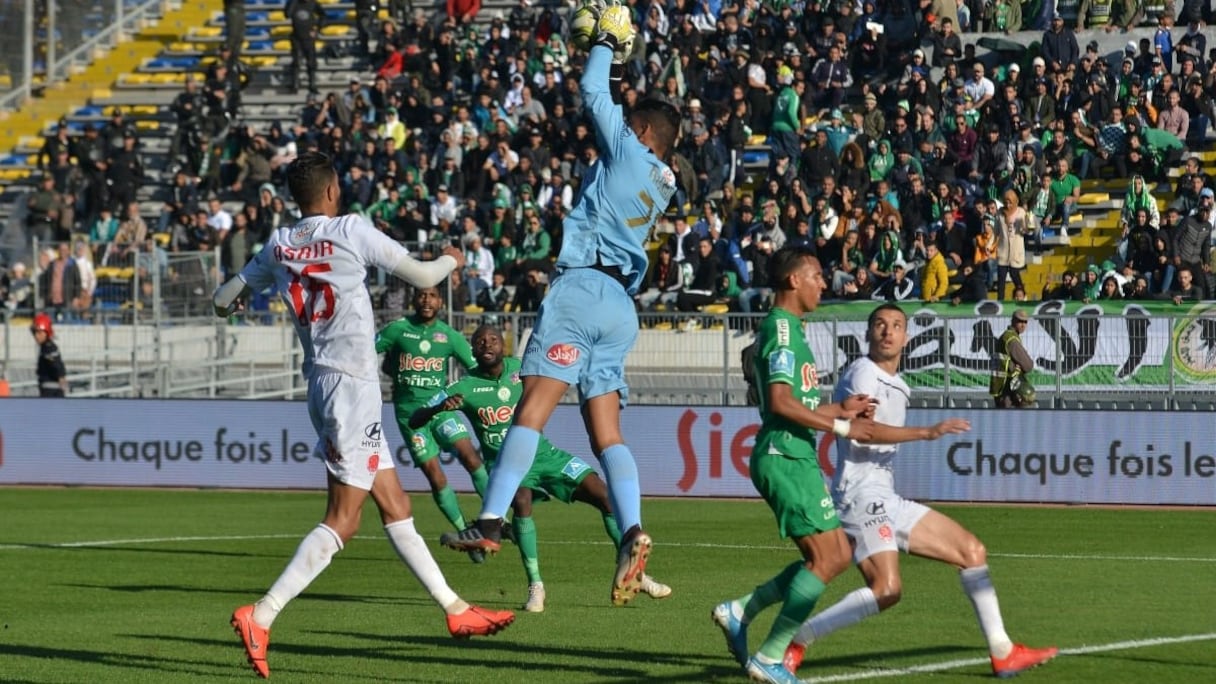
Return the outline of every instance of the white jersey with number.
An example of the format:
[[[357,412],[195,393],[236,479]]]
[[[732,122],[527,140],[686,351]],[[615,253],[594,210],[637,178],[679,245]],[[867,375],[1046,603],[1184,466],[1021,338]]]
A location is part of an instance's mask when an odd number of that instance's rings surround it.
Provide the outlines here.
[[[905,426],[910,389],[900,376],[890,374],[880,368],[867,356],[853,362],[844,372],[835,387],[833,401],[839,402],[852,395],[865,394],[878,401],[874,418],[876,422],[899,427]],[[893,459],[897,452],[897,446],[889,444],[863,444],[847,439],[837,439],[836,444],[837,451],[836,468],[832,489],[833,495],[838,501],[846,500],[850,491],[869,485],[893,488]]]
[[[411,259],[407,250],[380,232],[366,219],[356,215],[345,215],[339,217],[313,216],[275,230],[263,248],[242,270],[239,277],[256,293],[274,285],[287,305],[305,353],[303,376],[311,378],[314,367],[327,368],[370,381],[378,380],[378,360],[374,345],[376,328],[370,296],[365,283],[368,268],[373,266],[392,271]]]

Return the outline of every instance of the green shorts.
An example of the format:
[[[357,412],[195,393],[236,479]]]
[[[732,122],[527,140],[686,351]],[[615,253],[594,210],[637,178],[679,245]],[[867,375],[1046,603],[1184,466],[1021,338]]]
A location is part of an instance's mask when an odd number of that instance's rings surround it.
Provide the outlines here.
[[[754,454],[750,460],[750,473],[753,484],[775,514],[780,534],[788,538],[799,538],[838,529],[840,525],[834,505],[816,458],[793,458],[780,454]]]
[[[470,438],[468,430],[464,423],[455,412],[440,412],[421,428],[414,430],[409,427],[409,420],[414,411],[421,406],[413,404],[406,405],[398,404],[395,407],[395,416],[403,438],[410,450],[416,468],[438,456],[441,451],[453,452],[455,444],[461,440]]]
[[[547,498],[553,498],[568,504],[572,501],[574,493],[585,479],[595,471],[582,459],[554,447],[541,448],[537,453],[532,466],[522,481],[519,487],[526,487],[542,494]]]

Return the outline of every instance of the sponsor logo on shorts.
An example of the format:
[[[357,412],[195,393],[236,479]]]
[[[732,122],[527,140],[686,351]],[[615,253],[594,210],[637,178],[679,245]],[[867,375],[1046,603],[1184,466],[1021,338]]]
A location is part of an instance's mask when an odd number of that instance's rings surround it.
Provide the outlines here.
[[[877,533],[882,539],[884,541],[889,543],[893,541],[894,535],[890,525],[888,524],[883,524],[878,528]]]
[[[377,472],[379,464],[379,454],[372,454],[369,458],[367,462],[367,468],[369,474],[374,474]]]
[[[885,514],[885,504],[879,500],[875,502],[872,502],[866,505],[866,513],[872,516],[876,516]]]
[[[446,420],[438,426],[438,432],[445,437],[449,438],[464,432],[463,425],[459,423],[455,418]]]
[[[769,372],[769,376],[792,376],[794,367],[795,360],[794,353],[788,349],[781,349],[771,353],[768,360]]]
[[[365,439],[361,441],[361,446],[365,448],[375,448],[381,446],[382,436],[382,428],[380,422],[375,422],[365,426],[364,431]]]
[[[580,353],[579,349],[570,344],[560,343],[550,347],[546,353],[546,358],[550,361],[558,365],[565,367],[569,367],[578,360]]]
[[[884,514],[877,517],[871,518],[862,523],[864,528],[871,528],[877,525],[884,525],[890,522],[890,517]]]
[[[573,457],[563,467],[562,472],[565,476],[573,480],[577,478],[580,474],[589,469],[589,466],[583,461],[577,457]]]

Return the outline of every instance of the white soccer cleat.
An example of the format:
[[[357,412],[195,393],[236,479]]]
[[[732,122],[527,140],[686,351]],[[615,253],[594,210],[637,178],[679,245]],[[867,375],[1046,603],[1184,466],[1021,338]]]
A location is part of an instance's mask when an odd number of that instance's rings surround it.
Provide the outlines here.
[[[523,610],[527,612],[538,613],[543,612],[546,595],[545,589],[543,583],[538,582],[529,584],[527,602],[523,605]]]
[[[657,581],[648,575],[643,575],[640,591],[655,599],[661,599],[669,597],[672,593],[672,587]]]

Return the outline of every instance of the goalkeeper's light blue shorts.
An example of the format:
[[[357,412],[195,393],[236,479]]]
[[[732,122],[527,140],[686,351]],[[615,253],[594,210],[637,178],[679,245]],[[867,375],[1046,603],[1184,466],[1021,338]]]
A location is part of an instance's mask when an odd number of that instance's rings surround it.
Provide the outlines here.
[[[525,350],[521,367],[521,377],[534,375],[552,378],[578,387],[580,402],[612,392],[619,392],[621,407],[626,404],[628,396],[624,373],[625,361],[638,336],[638,321],[634,303],[620,282],[609,275],[593,268],[568,268],[555,278],[539,309],[537,321]]]

